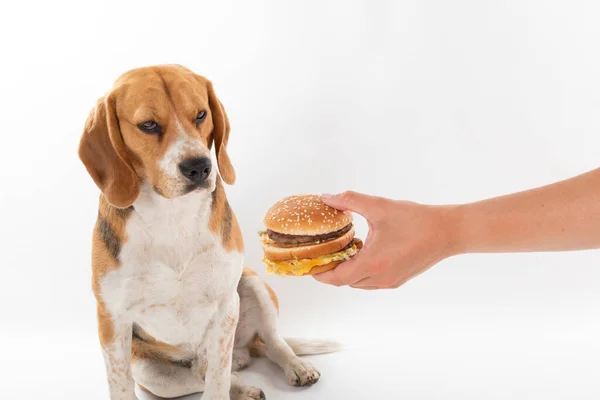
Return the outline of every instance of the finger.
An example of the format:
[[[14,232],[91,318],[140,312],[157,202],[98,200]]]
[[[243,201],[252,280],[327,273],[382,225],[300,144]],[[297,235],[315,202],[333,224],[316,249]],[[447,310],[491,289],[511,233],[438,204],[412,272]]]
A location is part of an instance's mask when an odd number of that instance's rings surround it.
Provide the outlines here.
[[[374,277],[367,277],[353,284],[352,287],[359,288],[375,288],[379,289],[381,288],[379,280],[381,280]]]
[[[329,271],[313,275],[312,276],[314,279],[322,283],[336,286],[340,286],[342,285],[338,283],[337,275],[333,272],[336,270],[333,270]]]
[[[323,273],[314,275],[313,277],[320,282],[337,286],[351,285],[359,281],[368,277],[369,265],[369,260],[373,260],[370,255],[369,248],[365,245],[361,251],[355,256],[349,260],[341,263],[334,269]]]
[[[392,270],[382,271],[382,272],[375,275],[370,276],[360,281],[354,283],[354,285],[360,288],[363,287],[376,287],[382,289],[393,287],[394,285],[400,278],[394,275]]]
[[[381,289],[379,287],[371,286],[372,287],[362,286],[350,285],[350,287],[357,289],[372,291],[373,290],[377,290]]]
[[[345,211],[346,210],[352,211],[357,213],[368,219],[368,217],[374,210],[373,206],[377,197],[372,196],[352,191],[346,191],[342,193],[334,195],[328,194],[322,194],[322,201],[326,204],[334,208]]]
[[[367,277],[368,277],[369,265],[366,263],[374,259],[372,255],[373,251],[371,248],[371,241],[375,234],[370,230],[368,233],[363,246],[359,253],[350,259],[341,263],[335,269],[312,276],[319,282],[338,286],[350,285]]]
[[[382,274],[375,276],[366,278],[354,284],[353,287],[360,289],[372,290],[372,288],[383,289],[393,289],[397,288],[401,286],[409,280],[405,278],[393,280],[390,280],[389,278]]]

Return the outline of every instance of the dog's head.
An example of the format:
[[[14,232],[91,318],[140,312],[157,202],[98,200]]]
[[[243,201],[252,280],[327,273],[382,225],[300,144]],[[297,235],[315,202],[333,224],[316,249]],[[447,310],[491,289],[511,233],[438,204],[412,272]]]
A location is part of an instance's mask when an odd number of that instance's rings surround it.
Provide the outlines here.
[[[216,96],[210,81],[181,66],[166,66],[141,68],[130,71],[118,78],[110,92],[100,99],[88,118],[79,144],[79,156],[91,176],[109,202],[117,207],[124,208],[133,204],[139,194],[141,182],[146,182],[160,195],[167,198],[174,198],[196,190],[214,190],[216,178],[216,166],[212,165],[210,151],[214,143],[217,162],[221,176],[226,183],[233,184],[235,180],[235,172],[226,150],[230,128],[228,118],[222,105]]]

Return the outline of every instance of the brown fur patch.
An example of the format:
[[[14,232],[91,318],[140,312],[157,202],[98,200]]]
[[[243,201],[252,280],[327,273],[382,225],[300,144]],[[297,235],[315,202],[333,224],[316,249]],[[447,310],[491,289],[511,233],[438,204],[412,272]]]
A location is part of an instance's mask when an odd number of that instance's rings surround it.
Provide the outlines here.
[[[264,284],[274,305],[279,313],[279,302],[276,294],[274,290],[265,282]],[[243,271],[242,276],[258,276],[258,274],[253,270],[247,267],[244,267]]]
[[[124,142],[117,114],[115,95],[110,94],[98,100],[96,107],[88,116],[80,141],[78,152],[80,159],[97,186],[112,203],[120,207],[127,207],[131,205],[139,193],[139,180],[129,158],[126,146]]]
[[[270,298],[278,312],[279,314],[279,302],[275,292],[266,282],[264,284],[266,288],[269,293]]]
[[[221,324],[221,326],[223,329],[223,336],[219,337],[219,342],[221,353],[221,367],[224,369],[231,368],[231,354],[235,337],[235,332],[238,321],[238,315],[233,316],[229,314],[227,314]]]
[[[235,250],[242,253],[244,249],[242,234],[237,220],[226,198],[225,192],[220,177],[217,176],[216,187],[212,194],[212,211],[209,223],[210,230],[221,238],[222,244],[226,251],[231,251]]]
[[[145,358],[160,361],[166,363],[174,363],[182,366],[191,367],[192,359],[185,359],[185,355],[181,348],[157,340],[146,332],[136,324],[134,324],[133,329],[132,352],[132,362],[138,359]]]
[[[252,358],[253,357],[262,357],[264,354],[264,348],[265,344],[258,334],[257,334],[249,345],[249,352]]]
[[[253,270],[247,267],[244,267],[243,270],[242,276],[258,276],[258,274]]]
[[[105,347],[114,341],[114,328],[113,319],[107,309],[101,296],[101,289],[100,284],[103,277],[111,271],[121,266],[118,259],[121,248],[126,239],[125,230],[125,225],[127,220],[133,211],[132,207],[125,209],[120,209],[112,206],[102,194],[99,201],[99,207],[98,218],[93,232],[92,249],[92,288],[97,300],[97,313],[99,337],[102,346]]]
[[[106,309],[104,302],[100,299],[98,299],[97,304],[97,315],[98,327],[99,339],[102,347],[105,347],[112,343],[114,336],[114,323],[110,315]]]
[[[221,325],[223,329],[227,330],[228,331],[235,327],[235,326],[237,323],[237,318],[228,314],[223,321]]]
[[[230,124],[227,115],[223,106],[215,94],[212,84],[209,82],[207,86],[208,90],[209,100],[214,128],[212,134],[215,145],[215,151],[220,172],[224,181],[230,185],[234,183],[236,179],[236,175],[230,159],[226,150],[230,131]]]
[[[231,368],[231,354],[233,346],[234,339],[234,335],[230,333],[230,337],[228,342],[225,348],[222,347],[221,367],[224,369]]]

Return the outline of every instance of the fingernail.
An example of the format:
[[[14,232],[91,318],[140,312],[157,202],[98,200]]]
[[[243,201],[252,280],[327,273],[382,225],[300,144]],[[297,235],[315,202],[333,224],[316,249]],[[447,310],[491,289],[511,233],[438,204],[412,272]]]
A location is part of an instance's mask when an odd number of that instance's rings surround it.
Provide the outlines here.
[[[327,199],[329,199],[333,197],[333,195],[328,193],[324,193],[323,195],[322,193],[322,198]]]

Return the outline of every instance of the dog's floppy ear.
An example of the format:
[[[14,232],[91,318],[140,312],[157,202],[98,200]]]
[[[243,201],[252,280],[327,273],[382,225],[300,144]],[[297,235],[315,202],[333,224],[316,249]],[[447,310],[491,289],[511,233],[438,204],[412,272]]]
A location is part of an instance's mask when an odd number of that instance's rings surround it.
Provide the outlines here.
[[[79,157],[96,184],[110,203],[119,208],[125,208],[130,206],[138,196],[140,188],[138,178],[128,156],[126,148],[122,137],[116,112],[115,98],[110,94],[97,101],[96,109],[92,110],[86,122],[80,142],[78,151]]]
[[[223,106],[215,94],[211,81],[206,84],[208,88],[209,102],[214,127],[212,136],[214,141],[218,165],[221,176],[226,183],[232,185],[236,179],[236,174],[226,149],[228,141],[230,129],[229,121],[227,115]]]

